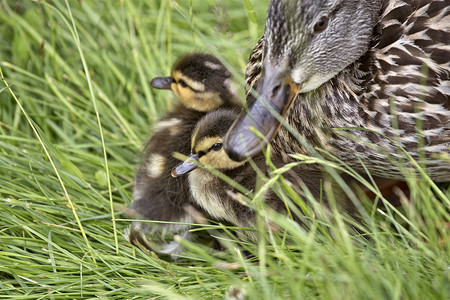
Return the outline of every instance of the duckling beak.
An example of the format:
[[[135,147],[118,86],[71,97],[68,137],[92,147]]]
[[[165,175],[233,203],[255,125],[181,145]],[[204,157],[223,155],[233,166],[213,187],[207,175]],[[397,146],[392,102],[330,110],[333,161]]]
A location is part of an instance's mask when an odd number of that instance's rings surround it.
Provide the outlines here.
[[[274,137],[281,125],[281,121],[286,115],[301,89],[302,83],[298,84],[293,81],[288,71],[287,64],[274,66],[269,63],[264,63],[264,73],[259,80],[257,92],[260,95],[251,107],[248,112],[243,111],[228,131],[224,141],[224,148],[230,158],[236,161],[242,161],[260,152],[263,147]],[[257,135],[255,129],[261,133]]]
[[[186,160],[172,169],[171,173],[172,177],[177,177],[188,173],[197,168],[196,162],[198,162],[199,158],[198,154],[191,154]]]
[[[172,77],[156,77],[152,79],[151,83],[150,83],[153,88],[160,89],[171,90]]]

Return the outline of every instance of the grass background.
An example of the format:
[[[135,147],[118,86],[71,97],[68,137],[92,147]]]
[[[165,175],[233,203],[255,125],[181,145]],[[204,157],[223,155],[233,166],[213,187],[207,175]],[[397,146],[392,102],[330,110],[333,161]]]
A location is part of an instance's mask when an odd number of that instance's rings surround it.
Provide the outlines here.
[[[243,96],[243,73],[249,53],[262,33],[268,1],[230,0],[224,1],[16,1],[0,0],[0,66],[4,79],[0,88],[0,299],[68,299],[83,298],[120,299],[160,298],[175,299],[237,297],[244,294],[250,299],[446,299],[450,296],[448,213],[450,190],[433,186],[426,176],[408,180],[412,196],[402,198],[403,208],[392,208],[381,196],[377,197],[382,209],[369,205],[358,234],[353,234],[346,221],[352,222],[334,210],[329,214],[319,211],[306,217],[307,232],[285,218],[270,217],[287,230],[284,235],[261,235],[261,241],[256,245],[235,241],[227,228],[221,225],[205,227],[222,240],[225,250],[218,251],[201,244],[186,243],[187,251],[179,261],[169,262],[130,246],[122,234],[129,222],[121,212],[130,205],[133,179],[140,152],[149,135],[152,123],[175,103],[174,95],[150,89],[149,82],[153,77],[169,74],[172,62],[183,53],[199,50],[212,53],[223,59],[235,73]],[[289,193],[287,186],[280,183],[277,187],[283,195],[301,201]],[[270,213],[262,209],[260,218],[267,218]]]

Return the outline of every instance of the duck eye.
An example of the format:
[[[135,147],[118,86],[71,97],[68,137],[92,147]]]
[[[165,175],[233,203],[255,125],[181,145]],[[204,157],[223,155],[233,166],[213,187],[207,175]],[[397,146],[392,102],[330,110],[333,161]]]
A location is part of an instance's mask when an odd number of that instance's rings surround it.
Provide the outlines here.
[[[181,79],[177,82],[182,86],[180,87],[186,88],[188,86],[184,80]]]
[[[272,91],[272,97],[275,97],[279,90],[280,90],[281,86],[282,85],[278,85],[274,87]]]
[[[220,151],[218,150],[222,149],[222,143],[215,143],[215,144],[211,146],[210,150],[216,151]]]
[[[327,27],[328,23],[328,18],[324,16],[318,21],[317,21],[314,27],[314,31],[316,32],[320,32],[324,30]]]

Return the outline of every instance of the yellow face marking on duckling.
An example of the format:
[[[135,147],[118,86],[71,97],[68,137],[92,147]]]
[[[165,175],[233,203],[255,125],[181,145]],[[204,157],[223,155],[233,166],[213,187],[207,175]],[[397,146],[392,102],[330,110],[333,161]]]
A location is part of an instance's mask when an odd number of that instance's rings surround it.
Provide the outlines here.
[[[192,149],[193,149],[195,154],[196,153],[202,152],[207,153],[212,145],[213,145],[217,143],[222,143],[222,139],[219,137],[206,137],[192,145]],[[193,141],[195,141],[195,137],[193,137]]]
[[[188,77],[184,75],[179,71],[173,71],[172,74],[172,78],[178,83],[180,83],[180,81],[184,81],[191,89],[193,89],[198,92],[204,92],[205,90],[205,84],[201,82],[195,81]]]
[[[205,112],[211,111],[224,103],[223,99],[222,99],[218,93],[210,92],[205,91],[205,86],[202,82],[195,81],[185,76],[179,71],[172,71],[172,78],[175,80],[172,83],[172,89],[183,104],[187,107],[198,111]]]
[[[222,145],[224,139],[220,137],[206,137],[198,142],[195,146],[194,152],[200,156],[199,161],[204,164],[213,168],[220,170],[227,170],[234,169],[246,163],[244,162],[238,162],[231,160],[222,147],[220,147],[220,150],[214,150],[213,147],[215,145]],[[201,156],[200,153],[205,153]]]
[[[146,163],[147,173],[149,177],[154,178],[161,176],[166,169],[165,166],[166,162],[166,158],[160,154],[152,153],[148,158]]]

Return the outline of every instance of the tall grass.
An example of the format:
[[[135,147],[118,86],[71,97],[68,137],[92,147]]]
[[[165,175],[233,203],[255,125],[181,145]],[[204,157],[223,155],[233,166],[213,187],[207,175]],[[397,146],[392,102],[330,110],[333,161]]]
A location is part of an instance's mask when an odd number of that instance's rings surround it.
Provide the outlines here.
[[[142,147],[150,133],[151,124],[176,102],[173,95],[152,90],[148,82],[154,77],[168,74],[173,61],[183,53],[200,50],[219,55],[234,71],[243,91],[242,78],[248,54],[262,33],[268,0],[261,2],[247,0],[207,1],[10,1],[0,0],[0,66],[2,73],[0,97],[0,294],[2,299],[147,298],[183,299],[188,298],[219,298],[245,295],[250,299],[445,299],[450,294],[448,212],[450,190],[441,187],[438,194],[423,177],[408,180],[412,195],[402,197],[403,208],[391,207],[370,182],[365,183],[378,194],[379,207],[359,196],[366,211],[360,223],[340,213],[332,204],[330,210],[320,210],[320,203],[305,200],[292,193],[288,185],[272,180],[265,181],[262,188],[272,187],[284,200],[296,202],[303,210],[306,230],[295,223],[262,207],[259,216],[261,225],[270,219],[286,231],[279,233],[260,231],[260,243],[255,244],[237,240],[229,227],[216,224],[195,227],[194,231],[206,231],[220,240],[223,250],[215,250],[204,244],[181,241],[187,249],[180,259],[172,263],[130,245],[121,234],[130,222],[122,213],[130,204],[133,177]],[[274,178],[282,173],[281,169],[273,172]],[[318,207],[313,214],[308,207]],[[298,156],[303,164],[305,157]]]

